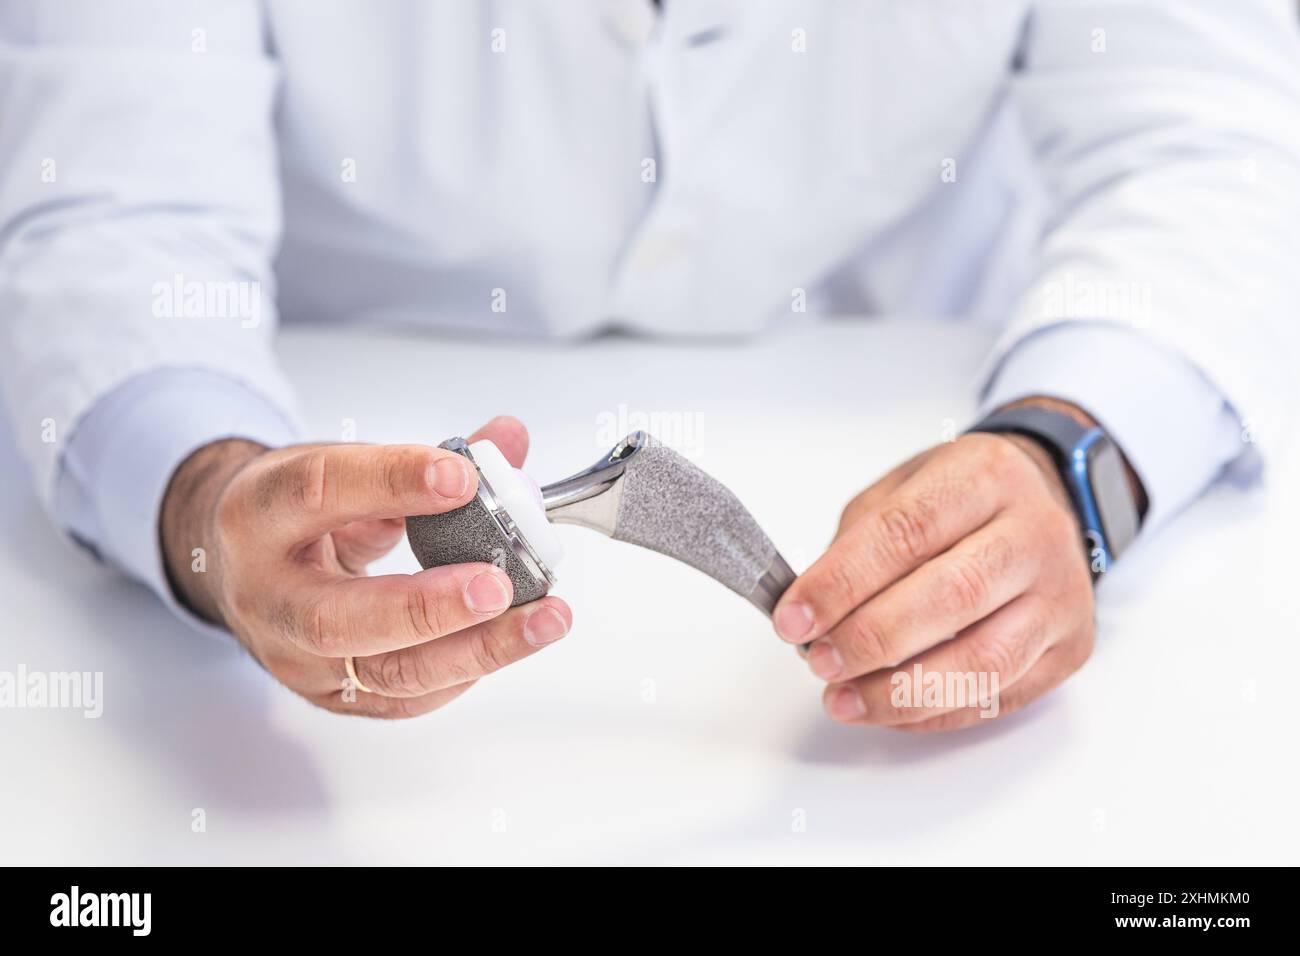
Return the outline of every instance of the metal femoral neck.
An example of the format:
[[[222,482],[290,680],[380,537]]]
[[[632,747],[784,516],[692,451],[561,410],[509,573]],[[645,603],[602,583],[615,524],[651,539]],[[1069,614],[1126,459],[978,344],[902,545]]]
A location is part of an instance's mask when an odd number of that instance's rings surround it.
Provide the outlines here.
[[[612,537],[616,530],[624,477],[628,463],[650,440],[646,432],[635,431],[622,440],[597,462],[581,472],[542,487],[543,506],[550,521],[583,526]]]

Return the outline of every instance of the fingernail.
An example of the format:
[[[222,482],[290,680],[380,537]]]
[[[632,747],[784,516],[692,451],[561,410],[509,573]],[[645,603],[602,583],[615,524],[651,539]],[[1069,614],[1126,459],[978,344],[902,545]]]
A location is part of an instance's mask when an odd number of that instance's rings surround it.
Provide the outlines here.
[[[773,619],[778,634],[786,641],[795,642],[799,641],[811,630],[813,623],[813,616],[811,608],[806,604],[799,602],[793,602],[778,609]]]
[[[430,483],[435,491],[441,496],[447,498],[458,498],[464,494],[469,484],[469,474],[467,465],[459,456],[440,458],[433,466]]]
[[[865,715],[865,707],[863,701],[858,691],[853,686],[843,686],[832,693],[829,697],[827,703],[827,710],[832,717],[842,720],[853,720]]]
[[[808,653],[807,660],[813,672],[819,677],[825,680],[831,680],[838,676],[843,668],[843,660],[836,647],[828,641],[823,640],[813,644]]]
[[[474,577],[466,587],[466,598],[471,609],[479,613],[488,613],[502,610],[510,604],[511,594],[502,581],[500,572],[483,572]]]
[[[534,646],[542,646],[558,640],[567,634],[568,626],[563,617],[552,608],[542,607],[529,614],[524,623],[524,634],[527,641]]]

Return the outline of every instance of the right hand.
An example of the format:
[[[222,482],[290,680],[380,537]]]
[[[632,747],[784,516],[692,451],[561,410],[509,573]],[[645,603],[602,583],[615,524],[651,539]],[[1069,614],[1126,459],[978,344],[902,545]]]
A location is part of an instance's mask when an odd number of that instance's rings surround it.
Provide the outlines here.
[[[504,570],[482,563],[447,566],[406,574],[365,577],[365,565],[389,551],[402,538],[405,516],[449,512],[473,499],[477,482],[475,470],[456,453],[421,445],[318,444],[271,449],[243,440],[224,440],[201,448],[184,461],[172,476],[162,509],[161,533],[168,574],[178,598],[198,615],[231,631],[274,678],[317,705],[336,712],[394,718],[418,716],[451,701],[487,673],[528,656],[567,633],[573,617],[564,601],[550,596],[511,609],[512,585]],[[501,416],[470,438],[490,438],[516,467],[523,464],[528,438],[519,421]],[[372,692],[356,689],[346,674],[344,657],[353,656],[358,680]]]

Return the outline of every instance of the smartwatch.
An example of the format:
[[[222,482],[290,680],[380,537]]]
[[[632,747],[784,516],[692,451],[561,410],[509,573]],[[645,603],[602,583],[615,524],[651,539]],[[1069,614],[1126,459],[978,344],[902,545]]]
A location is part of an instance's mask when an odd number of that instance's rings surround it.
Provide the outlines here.
[[[1136,536],[1142,519],[1129,482],[1122,453],[1100,427],[1085,427],[1067,414],[1036,407],[1018,407],[995,411],[967,431],[982,433],[1016,433],[1033,439],[1050,453],[1069,494],[1084,535],[1089,565],[1094,583],[1126,551]]]

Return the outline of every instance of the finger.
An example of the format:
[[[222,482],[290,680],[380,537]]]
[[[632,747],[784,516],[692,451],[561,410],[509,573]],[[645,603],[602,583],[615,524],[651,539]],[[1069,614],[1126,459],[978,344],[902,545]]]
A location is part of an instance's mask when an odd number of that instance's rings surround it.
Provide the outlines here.
[[[404,534],[404,520],[400,518],[369,519],[350,523],[332,533],[339,562],[352,573],[361,573],[368,564],[386,555],[398,542]]]
[[[851,681],[827,686],[822,703],[832,718],[850,724],[894,725],[920,722],[961,708],[972,708],[996,716],[1000,707],[998,697],[1033,667],[1049,645],[1052,615],[1042,600],[1024,594],[942,644],[893,668],[878,670]]]
[[[306,598],[297,594],[274,612],[273,621],[290,642],[311,654],[331,658],[371,656],[427,642],[493,618],[510,606],[513,590],[510,578],[500,569],[482,562],[436,567],[410,575],[399,574],[331,580],[308,589]]]
[[[947,639],[987,616],[1028,589],[1038,573],[1038,548],[1034,531],[1015,519],[996,519],[863,604],[808,649],[807,660],[814,673],[826,680],[840,681],[900,663]]]
[[[864,516],[877,507],[901,486],[904,482],[918,467],[914,458],[894,468],[862,492],[847,505],[842,513],[834,538],[837,540],[858,523]]]
[[[1091,653],[1094,644],[1090,630],[1087,635],[1049,648],[1023,677],[1009,688],[1003,689],[998,698],[998,718],[1017,711],[1055,688],[1082,666]],[[959,710],[919,722],[895,725],[895,729],[919,732],[930,732],[963,729],[990,721],[979,716],[979,711]]]
[[[354,658],[354,667],[358,680],[373,693],[389,697],[420,697],[435,691],[473,681],[527,657],[565,636],[572,624],[572,612],[561,599],[548,597],[513,609],[493,619],[437,640],[381,655]]]
[[[445,512],[466,503],[477,488],[474,471],[463,456],[449,451],[421,445],[381,445],[337,444],[314,446],[270,461],[255,480],[254,500],[260,513],[280,535],[301,542],[325,534],[353,521]]]
[[[1001,477],[1014,469],[1023,469],[1023,454],[1008,442],[994,436],[970,436],[977,440],[961,446],[961,452],[935,457],[842,536],[785,592],[772,618],[780,637],[793,643],[804,643],[827,633],[859,605],[991,519],[1001,509]]]
[[[522,467],[529,448],[529,436],[526,428],[519,420],[509,416],[496,416],[466,440],[470,442],[485,439],[492,441],[514,468]]]
[[[473,681],[417,697],[396,698],[363,692],[351,687],[328,694],[314,702],[335,713],[384,719],[406,719],[421,716],[448,704],[473,686]]]

